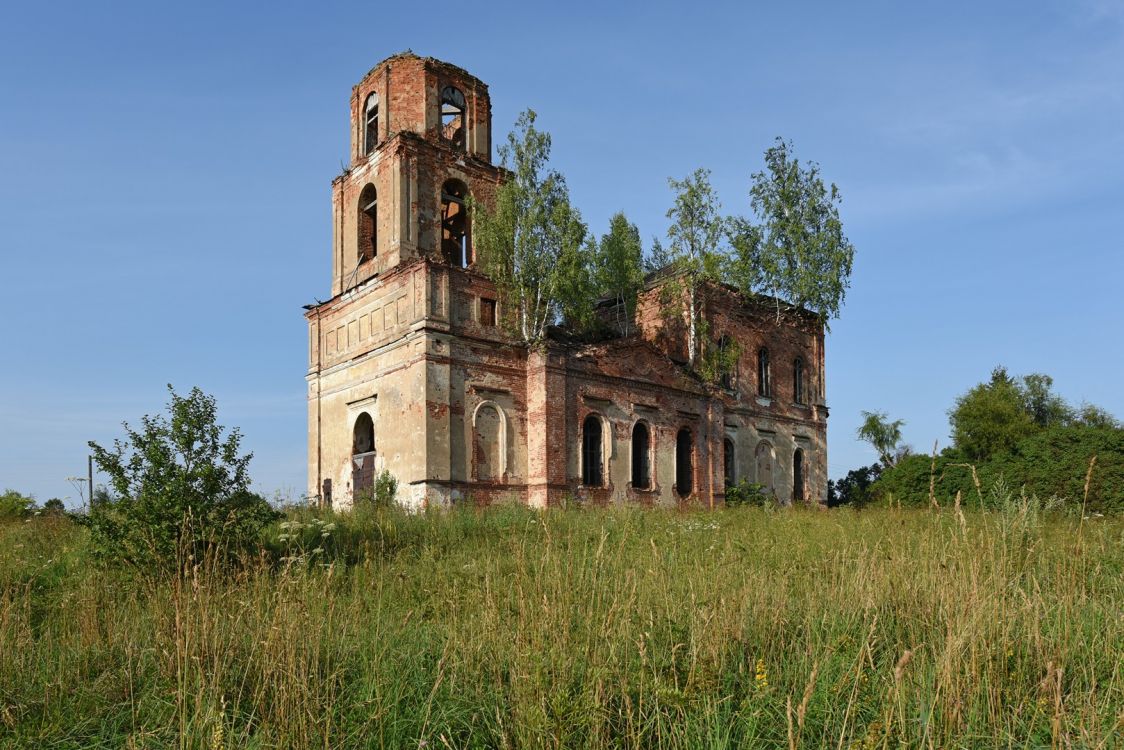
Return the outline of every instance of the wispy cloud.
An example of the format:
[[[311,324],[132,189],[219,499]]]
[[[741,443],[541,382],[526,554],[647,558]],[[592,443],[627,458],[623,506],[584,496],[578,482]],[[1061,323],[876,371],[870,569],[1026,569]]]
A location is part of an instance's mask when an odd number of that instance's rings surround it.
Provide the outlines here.
[[[1059,165],[1034,159],[1015,147],[994,151],[966,151],[949,155],[946,167],[940,174],[922,175],[913,179],[852,186],[848,192],[849,216],[881,221],[889,217],[918,218],[956,212],[963,215],[969,206],[982,210],[993,210],[996,206],[1032,200],[1042,195],[1047,186],[1062,191],[1066,177]]]
[[[1112,22],[1124,27],[1124,0],[1084,0],[1076,5],[1079,20],[1086,20],[1096,22]]]
[[[951,62],[946,65],[905,68],[887,73],[887,99],[870,113],[869,127],[879,135],[879,147],[892,155],[893,169],[869,170],[866,183],[853,182],[847,199],[864,216],[881,219],[894,215],[908,217],[955,212],[971,213],[1046,200],[1059,194],[1118,180],[1124,168],[1124,44],[1106,42],[1048,72],[1029,65],[1025,74],[1014,80],[986,80],[976,72],[980,61]],[[1124,10],[1124,2],[1104,4]]]

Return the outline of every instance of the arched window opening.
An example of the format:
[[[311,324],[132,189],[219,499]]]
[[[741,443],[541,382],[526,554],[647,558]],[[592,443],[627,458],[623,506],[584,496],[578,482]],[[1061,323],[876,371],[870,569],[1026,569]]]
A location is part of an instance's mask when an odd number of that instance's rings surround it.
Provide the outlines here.
[[[463,151],[465,147],[465,101],[463,93],[458,89],[452,86],[446,86],[441,92],[441,130],[442,138],[451,144],[456,150]]]
[[[643,422],[637,422],[634,427],[632,435],[631,456],[632,469],[631,476],[631,483],[634,489],[650,489],[651,485],[650,458],[650,435],[648,425]]]
[[[598,416],[589,414],[583,422],[582,433],[582,485],[589,487],[604,487],[602,423]]]
[[[676,491],[682,498],[690,495],[693,489],[693,440],[691,431],[687,428],[683,428],[678,431],[676,442]]]
[[[801,502],[805,501],[805,482],[804,453],[802,449],[796,449],[793,458],[793,502]]]
[[[755,452],[756,476],[756,482],[763,486],[766,494],[773,494],[775,490],[775,482],[773,474],[775,453],[772,445],[767,441],[761,441],[758,445]]]
[[[443,184],[441,199],[442,243],[442,251],[447,263],[463,268],[470,265],[472,261],[466,207],[468,192],[467,185],[457,180],[449,180]]]
[[[724,473],[725,486],[730,487],[736,484],[736,480],[735,445],[732,439],[726,438],[723,445]]]
[[[375,457],[374,426],[372,418],[366,411],[357,416],[353,429],[352,484],[353,499],[361,499],[373,491],[375,474]]]
[[[721,387],[727,390],[732,390],[734,387],[735,363],[730,361],[733,342],[728,336],[722,336],[717,343],[719,356],[720,378]]]
[[[377,93],[372,92],[368,97],[366,101],[364,116],[364,153],[369,154],[378,146],[378,135],[379,98]]]
[[[374,427],[372,417],[366,412],[362,412],[356,420],[353,430],[353,455],[357,455],[374,452]]]
[[[758,350],[758,394],[763,397],[771,397],[770,367],[769,358],[769,353],[767,348],[763,347]]]
[[[800,404],[806,403],[806,397],[804,383],[804,363],[802,358],[798,357],[794,360],[793,367],[793,377],[794,399],[795,403]]]
[[[480,481],[496,481],[501,479],[504,471],[503,460],[504,441],[503,416],[497,407],[491,404],[482,404],[477,410],[474,422],[473,459],[476,479]]]
[[[377,254],[377,232],[378,226],[377,191],[373,185],[368,184],[361,192],[358,207],[358,248],[357,256],[360,263],[373,259]]]

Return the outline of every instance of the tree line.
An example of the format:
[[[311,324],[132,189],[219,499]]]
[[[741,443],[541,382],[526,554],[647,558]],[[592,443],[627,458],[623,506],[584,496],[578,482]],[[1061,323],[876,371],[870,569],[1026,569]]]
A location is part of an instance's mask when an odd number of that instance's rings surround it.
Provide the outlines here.
[[[963,502],[988,505],[992,498],[991,488],[998,482],[1044,500],[1057,498],[1096,512],[1124,512],[1124,425],[1107,410],[1089,403],[1071,404],[1053,390],[1053,377],[1041,373],[1013,376],[1002,366],[994,368],[989,379],[972,387],[958,397],[948,412],[952,444],[933,455],[918,454],[902,441],[903,420],[892,420],[883,412],[866,412],[856,435],[879,453],[878,463],[856,469],[832,484],[829,501],[835,504],[853,503],[857,505],[884,500],[918,504],[951,500],[959,493]]]

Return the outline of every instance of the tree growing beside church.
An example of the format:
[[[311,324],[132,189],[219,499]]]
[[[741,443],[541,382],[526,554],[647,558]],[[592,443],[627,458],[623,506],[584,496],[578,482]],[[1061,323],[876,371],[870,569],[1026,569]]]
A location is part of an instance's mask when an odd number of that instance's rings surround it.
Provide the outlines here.
[[[1033,415],[1034,401],[1017,379],[1010,376],[1004,366],[993,369],[989,382],[978,384],[957,398],[955,405],[949,412],[954,445],[971,461],[985,460],[999,453],[1010,451],[1023,438],[1035,432],[1039,427]]]
[[[901,445],[902,435],[901,428],[905,424],[904,420],[890,420],[886,413],[861,411],[864,420],[856,432],[856,436],[861,440],[868,443],[878,452],[882,467],[893,467],[898,460],[909,453],[908,447]]]

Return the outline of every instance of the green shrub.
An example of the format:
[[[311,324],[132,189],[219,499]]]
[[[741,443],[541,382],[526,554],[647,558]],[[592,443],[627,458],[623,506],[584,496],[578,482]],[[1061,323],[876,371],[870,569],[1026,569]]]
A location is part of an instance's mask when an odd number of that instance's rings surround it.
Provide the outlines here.
[[[1084,486],[1091,459],[1095,455],[1097,459],[1090,481],[1087,510],[1105,513],[1124,512],[1124,429],[1076,426],[1047,428],[1018,440],[1010,451],[1002,452],[983,462],[971,463],[956,449],[946,449],[936,457],[934,496],[942,505],[952,501],[958,491],[965,505],[993,506],[986,490],[1001,478],[1007,485],[1043,499],[1058,498],[1073,507],[1080,507],[1084,500]],[[932,456],[914,455],[901,460],[896,466],[886,469],[871,489],[875,498],[884,501],[891,493],[895,502],[918,505],[928,504]]]
[[[51,498],[44,503],[41,510],[42,515],[49,516],[63,516],[65,513],[65,506],[62,500],[55,498]]]
[[[90,442],[98,467],[110,477],[114,499],[96,503],[88,519],[94,551],[103,560],[125,563],[147,571],[168,570],[191,555],[200,560],[205,551],[220,551],[223,556],[232,557],[258,541],[262,528],[277,515],[265,499],[249,490],[248,464],[253,454],[240,455],[240,433],[236,428],[224,436],[225,429],[216,423],[216,400],[195,387],[187,397],[181,397],[170,388],[169,416],[144,416],[139,431],[125,425],[127,440],[116,440],[112,451]]]
[[[384,469],[378,476],[375,481],[373,498],[376,507],[389,507],[395,502],[398,486],[398,481],[390,472]]]
[[[8,488],[0,496],[0,521],[20,520],[27,517],[34,509],[35,504],[33,498],[24,495]]]
[[[725,487],[725,504],[729,507],[737,507],[748,506],[763,507],[775,502],[775,498],[769,493],[764,485],[751,482],[744,479],[736,484]]]
[[[1024,486],[1027,492],[1045,498],[1057,496],[1077,505],[1083,504],[1085,482],[1092,456],[1097,457],[1089,486],[1088,509],[1100,512],[1124,512],[1124,429],[1083,427],[1053,427],[1019,441],[1013,452],[996,457],[988,466],[989,474],[1004,474],[1010,483]]]
[[[829,480],[828,485],[828,506],[851,505],[855,507],[862,507],[873,499],[872,487],[882,473],[882,465],[877,462],[869,466],[860,467],[849,471],[845,477],[839,480]]]
[[[893,466],[886,469],[869,489],[870,498],[881,503],[892,497],[895,503],[900,502],[906,505],[920,505],[928,502],[930,481],[931,456],[915,454],[903,458]],[[937,485],[938,499],[954,496],[957,488],[964,492],[971,491],[973,498],[975,494],[970,475],[961,476],[959,471]],[[940,476],[947,464],[963,460],[959,454],[950,449],[937,456],[936,475]],[[967,484],[963,485],[959,480],[966,478]]]
[[[397,494],[398,480],[385,468],[375,479],[372,489],[357,493],[356,500],[356,506],[364,505],[379,508],[388,508],[394,506]]]

